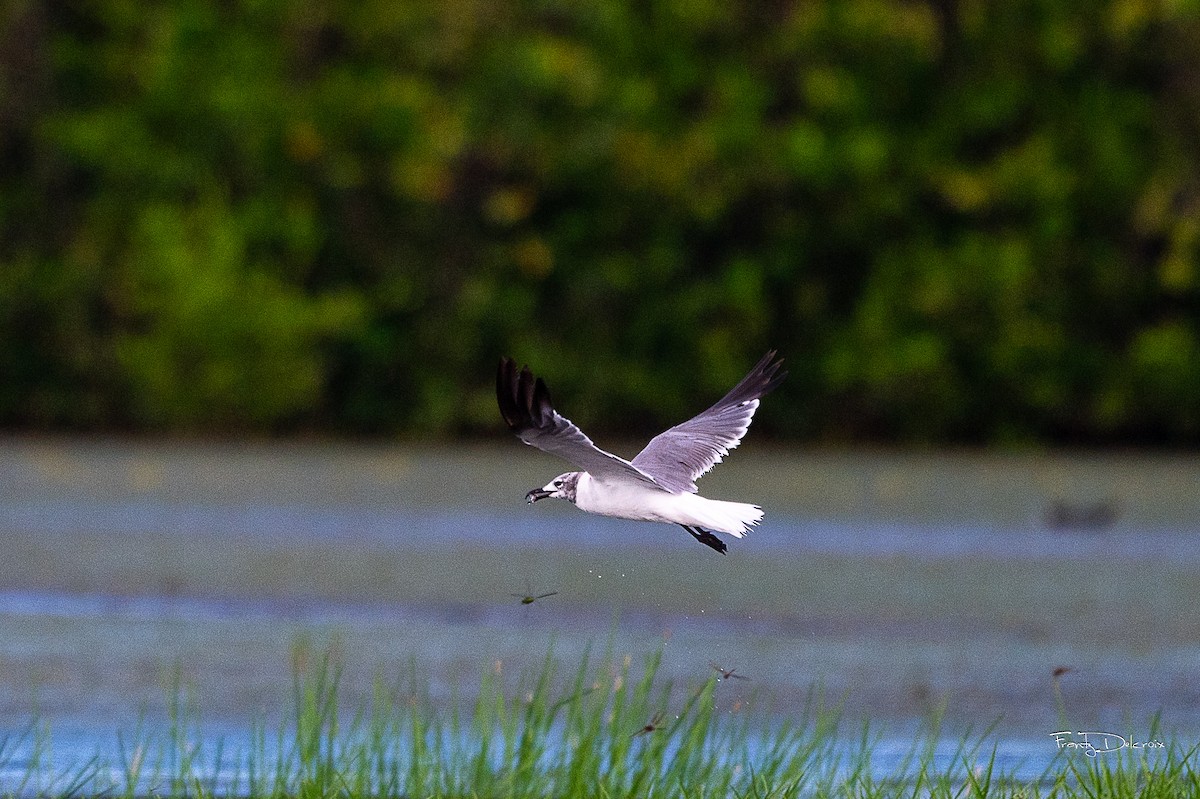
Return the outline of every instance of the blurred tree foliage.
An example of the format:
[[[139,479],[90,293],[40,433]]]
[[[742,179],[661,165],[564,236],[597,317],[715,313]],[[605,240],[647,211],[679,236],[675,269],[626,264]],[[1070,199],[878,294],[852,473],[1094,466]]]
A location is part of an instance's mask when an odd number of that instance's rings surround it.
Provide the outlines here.
[[[771,345],[787,355],[792,377],[761,416],[774,433],[811,441],[1200,443],[1200,16],[1184,2],[1042,0],[797,0],[793,2],[428,0],[343,2],[90,0],[69,4],[15,0],[0,9],[0,424],[11,429],[71,429],[448,434],[497,428],[490,375],[501,352],[534,363],[580,424],[655,430],[710,402]]]

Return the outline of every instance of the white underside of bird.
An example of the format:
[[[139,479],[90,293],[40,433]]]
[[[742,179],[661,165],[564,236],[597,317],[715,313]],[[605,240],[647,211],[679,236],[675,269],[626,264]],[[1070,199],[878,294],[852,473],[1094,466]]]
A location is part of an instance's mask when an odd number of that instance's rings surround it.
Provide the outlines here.
[[[580,476],[576,486],[575,505],[581,510],[599,515],[632,520],[671,523],[703,528],[740,538],[764,517],[762,509],[754,504],[710,499],[691,493],[671,493],[636,483],[598,480],[586,472]]]

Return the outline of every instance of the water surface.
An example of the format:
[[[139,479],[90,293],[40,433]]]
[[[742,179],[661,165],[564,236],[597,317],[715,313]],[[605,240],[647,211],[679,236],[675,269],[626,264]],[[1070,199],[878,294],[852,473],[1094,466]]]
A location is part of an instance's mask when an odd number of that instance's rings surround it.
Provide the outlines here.
[[[165,681],[177,670],[192,687],[206,724],[232,731],[279,712],[289,693],[292,659],[298,639],[336,646],[343,660],[346,701],[365,700],[376,677],[415,668],[445,700],[497,664],[514,674],[541,661],[550,647],[568,672],[588,648],[606,643],[638,660],[662,648],[664,675],[682,685],[706,679],[713,661],[753,678],[730,686],[729,697],[782,717],[798,712],[815,684],[844,701],[847,714],[904,734],[943,703],[950,729],[982,728],[998,720],[998,734],[1014,751],[1054,753],[1052,733],[1066,720],[1081,729],[1137,730],[1154,713],[1185,738],[1200,731],[1200,534],[1200,465],[1186,458],[787,452],[745,445],[699,485],[707,496],[756,501],[766,509],[766,522],[722,557],[673,527],[595,518],[553,502],[526,507],[523,493],[562,470],[559,462],[507,440],[494,446],[446,448],[191,444],[10,440],[0,448],[0,721],[11,733],[35,716],[49,723],[68,750],[112,745],[112,730],[165,711]],[[525,607],[512,594],[556,592],[554,596]],[[1077,510],[1083,523],[1062,525],[1061,507]],[[1094,508],[1106,509],[1104,524],[1086,522]]]

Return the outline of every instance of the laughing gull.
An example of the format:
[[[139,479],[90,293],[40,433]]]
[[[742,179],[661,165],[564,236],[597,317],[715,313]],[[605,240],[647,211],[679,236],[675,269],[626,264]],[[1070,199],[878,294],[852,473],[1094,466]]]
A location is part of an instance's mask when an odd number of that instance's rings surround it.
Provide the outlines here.
[[[700,542],[724,554],[728,547],[714,533],[719,532],[739,538],[764,517],[760,507],[750,504],[706,499],[698,495],[695,482],[740,443],[763,396],[779,385],[788,373],[779,371],[782,363],[771,350],[729,393],[706,411],[654,437],[640,453],[629,461],[598,448],[577,426],[554,410],[547,388],[541,378],[535,378],[526,365],[519,372],[513,359],[501,357],[497,377],[497,397],[501,414],[512,431],[526,443],[563,459],[582,470],[561,474],[541,488],[530,490],[526,496],[529,504],[545,498],[566,499],[585,512],[626,519],[678,524]]]

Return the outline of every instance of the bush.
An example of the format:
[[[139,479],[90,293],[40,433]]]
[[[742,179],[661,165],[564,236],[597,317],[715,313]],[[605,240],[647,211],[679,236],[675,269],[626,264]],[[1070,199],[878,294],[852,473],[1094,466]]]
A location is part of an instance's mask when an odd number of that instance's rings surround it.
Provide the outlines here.
[[[489,376],[501,352],[534,362],[558,394],[588,398],[567,407],[579,423],[628,429],[634,417],[650,432],[711,401],[771,345],[788,356],[793,376],[762,416],[776,434],[803,439],[953,442],[1200,442],[1200,274],[1200,155],[1192,145],[1200,118],[1200,16],[1126,0],[1087,4],[1043,0],[984,5],[857,0],[789,4],[369,2],[342,7],[268,2],[216,4],[185,0],[144,8],[100,0],[80,7],[17,3],[0,15],[0,423],[13,428],[449,434],[496,428]]]

